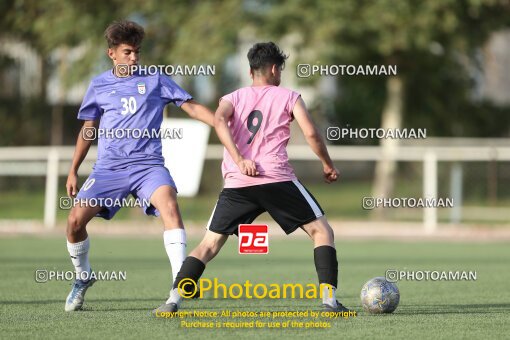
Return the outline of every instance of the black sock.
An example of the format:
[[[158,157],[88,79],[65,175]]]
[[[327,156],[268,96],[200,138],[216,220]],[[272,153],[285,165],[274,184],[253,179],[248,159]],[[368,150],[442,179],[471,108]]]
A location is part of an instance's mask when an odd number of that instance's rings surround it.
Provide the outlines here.
[[[173,287],[174,289],[178,287],[181,280],[186,279],[191,279],[198,285],[198,281],[205,269],[205,264],[197,258],[188,255],[184,261],[179,272],[176,277]],[[185,286],[188,287],[190,286]]]
[[[314,249],[314,260],[317,273],[319,281],[319,284],[330,284],[336,288],[338,283],[338,264],[336,256],[336,249],[330,246],[320,246]]]

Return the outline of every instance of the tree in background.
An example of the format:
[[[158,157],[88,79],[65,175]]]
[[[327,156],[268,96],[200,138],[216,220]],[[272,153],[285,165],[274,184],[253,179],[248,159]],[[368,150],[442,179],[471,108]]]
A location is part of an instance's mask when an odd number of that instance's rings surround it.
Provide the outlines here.
[[[374,77],[362,79],[338,79],[346,87],[354,85],[345,91],[352,96],[341,100],[357,99],[347,104],[351,108],[358,106],[371,111],[354,112],[367,118],[353,118],[359,122],[377,124],[386,129],[401,128],[406,122],[424,124],[421,126],[456,125],[454,118],[470,121],[463,111],[468,100],[469,78],[465,60],[472,61],[472,56],[483,44],[491,32],[510,26],[510,2],[505,0],[441,0],[419,1],[408,0],[396,1],[389,0],[369,1],[348,0],[336,1],[287,0],[283,1],[261,1],[268,9],[257,18],[267,23],[259,26],[263,31],[279,37],[298,32],[303,38],[300,47],[300,63],[374,65],[398,65],[398,75],[384,78],[384,82]],[[392,161],[390,156],[398,146],[398,140],[384,139],[380,142],[384,158],[377,163],[372,194],[377,197],[390,197],[393,190],[397,162]],[[337,112],[337,120],[346,121],[341,112]],[[457,108],[454,112],[444,108]],[[425,115],[416,117],[415,112]],[[353,93],[354,89],[364,93]],[[405,116],[406,110],[412,116]]]

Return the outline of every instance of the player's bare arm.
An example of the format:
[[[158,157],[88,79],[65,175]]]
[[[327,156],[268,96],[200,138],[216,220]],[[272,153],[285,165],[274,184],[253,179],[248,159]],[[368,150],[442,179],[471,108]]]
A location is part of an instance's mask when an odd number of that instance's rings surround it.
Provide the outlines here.
[[[68,176],[66,184],[67,194],[70,197],[75,197],[78,191],[78,187],[77,183],[78,179],[77,173],[80,166],[82,162],[86,156],[92,143],[92,140],[87,140],[83,138],[84,129],[88,128],[92,128],[97,126],[97,121],[89,120],[90,121],[85,121],[78,135],[75,149],[73,157],[72,164]]]
[[[214,127],[214,113],[206,107],[200,104],[193,100],[188,100],[180,106],[191,118],[204,122],[210,126]]]
[[[304,102],[302,98],[299,98],[296,103],[293,110],[293,114],[304,135],[307,142],[313,151],[319,158],[323,165],[323,170],[325,181],[328,183],[334,182],[338,179],[339,171],[335,167],[328,153],[325,143],[312,120]]]
[[[254,161],[248,159],[244,159],[234,141],[232,135],[228,126],[228,122],[234,111],[232,104],[227,100],[222,100],[219,105],[214,117],[214,126],[217,134],[220,140],[227,150],[243,174],[249,176],[256,176],[260,173],[256,170],[256,165]]]

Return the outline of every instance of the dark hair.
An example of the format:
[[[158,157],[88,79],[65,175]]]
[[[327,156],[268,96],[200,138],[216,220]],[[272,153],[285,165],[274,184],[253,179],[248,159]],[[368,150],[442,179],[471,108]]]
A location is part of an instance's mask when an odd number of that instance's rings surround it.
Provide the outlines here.
[[[247,55],[249,62],[251,70],[259,70],[267,66],[275,64],[279,67],[284,66],[285,60],[289,57],[283,53],[283,52],[275,43],[271,42],[264,43],[257,43],[252,46]]]
[[[121,44],[127,44],[133,46],[140,46],[145,34],[143,27],[132,21],[123,20],[111,23],[106,29],[104,35],[107,41],[109,49],[115,47]]]

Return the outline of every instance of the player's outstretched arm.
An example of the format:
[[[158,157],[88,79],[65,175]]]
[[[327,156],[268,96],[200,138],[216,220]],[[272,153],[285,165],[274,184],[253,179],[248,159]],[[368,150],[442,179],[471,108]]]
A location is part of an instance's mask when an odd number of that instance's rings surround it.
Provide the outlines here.
[[[315,125],[312,120],[304,102],[302,98],[299,98],[294,107],[293,114],[304,135],[307,142],[315,154],[318,156],[322,163],[325,181],[329,183],[336,181],[340,172],[336,169],[330,157],[325,144]]]
[[[259,175],[259,173],[256,169],[256,165],[254,161],[243,158],[233,139],[232,135],[228,126],[228,122],[234,111],[232,104],[227,100],[221,100],[214,117],[214,126],[217,134],[220,140],[227,150],[232,158],[236,163],[239,168],[244,175],[253,176]]]
[[[78,188],[77,182],[78,180],[77,172],[82,162],[86,156],[93,141],[84,139],[84,130],[87,128],[93,128],[97,126],[97,121],[90,120],[85,121],[80,131],[78,136],[74,153],[71,167],[69,173],[66,184],[67,193],[69,197],[73,197],[77,194]]]
[[[214,127],[214,113],[206,107],[200,104],[193,100],[189,100],[182,104],[181,107],[191,118],[199,120],[213,127]]]

